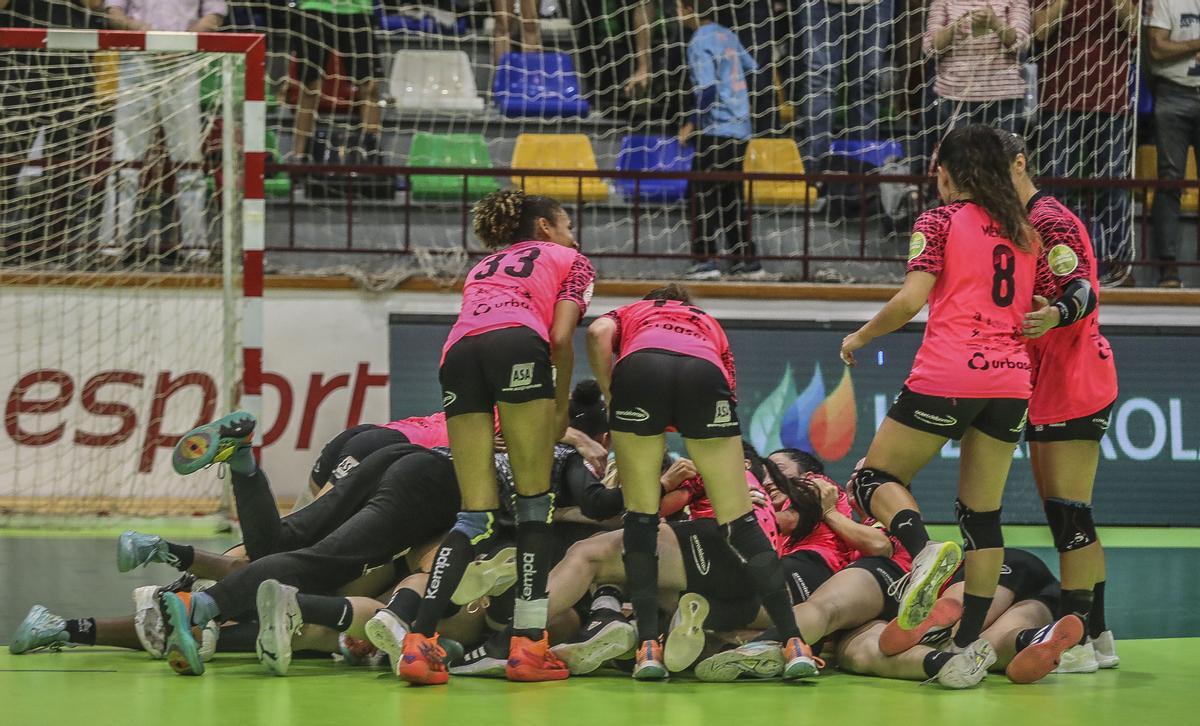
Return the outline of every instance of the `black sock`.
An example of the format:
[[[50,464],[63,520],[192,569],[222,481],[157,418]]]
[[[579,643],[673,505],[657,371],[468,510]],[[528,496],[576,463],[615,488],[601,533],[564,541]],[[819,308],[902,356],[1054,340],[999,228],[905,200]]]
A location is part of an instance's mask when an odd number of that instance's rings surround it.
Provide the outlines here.
[[[954,638],[955,645],[959,647],[965,647],[978,639],[982,631],[986,616],[992,602],[994,598],[974,595],[966,593],[963,599],[963,614],[959,624],[959,628]]]
[[[657,591],[658,573],[657,540],[659,519],[657,514],[627,512],[624,518],[623,541],[624,552],[623,559],[629,596],[637,623],[639,642],[659,638]]]
[[[176,544],[169,541],[165,543],[171,560],[167,564],[180,571],[187,571],[192,565],[194,561],[194,550],[193,546]]]
[[[421,595],[416,591],[406,588],[402,588],[395,592],[391,600],[387,603],[386,608],[398,617],[406,626],[412,623],[416,617],[421,601]]]
[[[1019,631],[1015,639],[1015,652],[1020,652],[1031,645],[1034,639],[1041,630],[1041,628],[1030,628]]]
[[[898,539],[911,556],[915,558],[930,540],[927,530],[919,512],[910,509],[906,509],[896,513],[887,529],[894,536]]]
[[[1073,614],[1080,618],[1084,626],[1084,631],[1080,641],[1081,643],[1087,638],[1089,631],[1089,616],[1092,609],[1093,590],[1064,590],[1061,594],[1058,617],[1060,618]]]
[[[516,540],[518,555],[518,565],[517,600],[514,607],[514,635],[540,640],[545,633],[547,621],[548,597],[547,588],[548,576],[552,566],[554,542],[550,524],[545,521],[523,521],[516,524]]]
[[[782,641],[800,636],[792,610],[792,603],[786,584],[782,566],[775,551],[752,511],[725,525],[725,532],[728,543],[745,564],[747,576]]]
[[[259,623],[251,621],[234,623],[223,625],[220,630],[220,636],[217,642],[217,651],[224,653],[254,653],[256,649],[256,644],[259,628]]]
[[[1105,601],[1104,597],[1105,589],[1105,580],[1095,583],[1093,590],[1093,597],[1089,623],[1088,633],[1093,639],[1098,638],[1101,634],[1107,630],[1105,618]]]
[[[923,668],[925,673],[928,678],[935,678],[948,661],[953,658],[954,654],[941,651],[933,651],[925,656],[923,663]]]
[[[457,530],[450,530],[436,554],[424,596],[420,603],[417,615],[412,624],[413,630],[430,638],[435,634],[438,621],[442,618],[451,597],[460,582],[466,568],[474,558],[474,548],[466,534]]]
[[[339,632],[343,632],[349,628],[353,620],[353,610],[348,598],[300,593],[296,596],[301,615],[305,623],[320,625],[335,629]]]
[[[65,621],[65,629],[68,635],[69,642],[82,645],[95,645],[96,635],[95,620],[92,618],[83,618],[81,619],[69,619]]]

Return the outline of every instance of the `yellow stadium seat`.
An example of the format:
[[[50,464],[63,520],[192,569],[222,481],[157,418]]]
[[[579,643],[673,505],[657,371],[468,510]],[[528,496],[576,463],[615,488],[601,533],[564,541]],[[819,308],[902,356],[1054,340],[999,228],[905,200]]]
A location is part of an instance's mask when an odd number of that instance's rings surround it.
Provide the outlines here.
[[[1157,160],[1157,153],[1155,145],[1140,145],[1137,150],[1135,175],[1137,179],[1158,179]],[[1200,209],[1200,191],[1194,188],[1183,190],[1181,197],[1181,211],[1185,213],[1197,213]],[[1185,173],[1185,179],[1196,180],[1198,175],[1197,162],[1194,150],[1189,148]],[[1146,196],[1146,203],[1148,207],[1152,206],[1154,197],[1154,189],[1148,189]]]
[[[513,169],[594,170],[598,169],[590,139],[582,134],[543,134],[521,133],[517,139],[512,161]],[[595,177],[586,178],[533,176],[523,177],[513,175],[512,184],[523,188],[528,193],[549,196],[568,204],[579,198],[582,180],[582,200],[587,201],[603,201],[608,199],[609,190],[603,179]]]
[[[744,172],[804,174],[804,166],[795,142],[790,139],[754,138],[748,144],[743,166]],[[753,201],[755,205],[804,205],[807,198],[809,205],[817,201],[817,190],[802,181],[756,181],[753,186]],[[748,201],[751,194],[751,184],[746,182],[744,191]]]
[[[97,51],[93,57],[96,100],[102,102],[113,101],[116,97],[118,82],[118,69],[119,53],[115,51]]]

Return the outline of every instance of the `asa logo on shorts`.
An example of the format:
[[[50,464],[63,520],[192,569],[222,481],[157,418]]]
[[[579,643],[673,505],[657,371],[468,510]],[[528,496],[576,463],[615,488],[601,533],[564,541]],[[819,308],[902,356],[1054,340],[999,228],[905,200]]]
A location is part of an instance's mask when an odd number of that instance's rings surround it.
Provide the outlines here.
[[[707,427],[724,427],[733,425],[732,418],[732,409],[728,400],[716,402],[713,422]]]
[[[951,416],[941,416],[920,410],[913,411],[913,417],[919,421],[932,425],[942,427],[951,427],[958,424],[957,419]]]
[[[925,235],[921,231],[916,231],[911,235],[908,254],[908,260],[910,261],[916,258],[925,250],[927,243]]]
[[[706,555],[698,536],[693,534],[689,536],[690,543],[695,564],[700,575],[704,576],[710,573],[711,564]]]
[[[513,365],[511,371],[509,387],[503,389],[506,391],[516,391],[540,387],[540,384],[535,384],[533,379],[534,363],[522,363]]]
[[[454,403],[457,399],[457,394],[452,391],[445,391],[443,397],[443,401],[442,403],[444,408],[448,407]]]
[[[360,462],[352,456],[346,456],[341,460],[337,466],[331,473],[331,478],[335,480],[343,478],[349,474],[352,470],[358,466]]]
[[[627,410],[617,410],[614,415],[619,420],[631,422],[643,422],[648,420],[650,416],[648,412],[639,407]]]
[[[1073,272],[1078,268],[1079,262],[1077,254],[1066,244],[1058,244],[1049,250],[1047,254],[1047,260],[1050,270],[1057,276],[1064,276]]]

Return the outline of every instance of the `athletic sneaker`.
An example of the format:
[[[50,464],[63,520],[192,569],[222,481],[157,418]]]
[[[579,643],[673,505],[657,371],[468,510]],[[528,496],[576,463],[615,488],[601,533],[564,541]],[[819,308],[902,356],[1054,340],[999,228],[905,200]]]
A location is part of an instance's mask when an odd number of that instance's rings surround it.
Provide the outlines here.
[[[782,674],[785,667],[784,652],[776,641],[754,641],[730,650],[723,651],[701,661],[695,668],[695,675],[699,680],[707,682],[732,682],[743,676],[757,679],[774,678]]]
[[[173,564],[165,543],[159,535],[147,534],[130,530],[124,532],[119,536],[117,546],[117,563],[118,571],[124,573],[152,562],[167,564]]]
[[[897,591],[902,588],[896,620],[899,628],[906,630],[913,630],[930,615],[942,587],[956,570],[963,556],[962,549],[955,541],[929,542],[913,560],[911,572],[893,584],[889,591],[889,596],[894,596]]]
[[[505,631],[498,631],[489,636],[481,645],[467,653],[458,653],[458,657],[451,657],[447,651],[446,663],[450,664],[449,671],[452,675],[505,678],[509,653],[508,649],[511,639]],[[448,645],[445,650],[449,651]]]
[[[954,624],[961,619],[963,607],[960,601],[949,598],[940,598],[935,603],[928,617],[911,630],[904,630],[900,628],[896,619],[892,619],[881,634],[879,640],[880,651],[886,656],[892,656],[903,652],[918,644],[937,640],[949,634]]]
[[[402,644],[402,654],[396,672],[402,680],[415,685],[438,685],[447,683],[449,675],[445,662],[446,654],[438,642],[438,636],[428,637],[420,633],[410,632],[405,637]]]
[[[791,637],[782,648],[782,657],[785,663],[782,674],[785,680],[814,677],[820,674],[820,670],[825,664],[823,660],[815,656],[810,646],[798,637]]]
[[[728,275],[748,280],[760,280],[768,278],[768,274],[761,264],[756,260],[745,262],[738,261],[733,263],[728,270]]]
[[[385,653],[372,644],[369,640],[361,640],[350,636],[343,632],[338,636],[339,653],[348,665],[358,667],[376,667],[381,666],[387,657]]]
[[[683,277],[688,280],[700,281],[701,280],[716,280],[721,278],[721,270],[715,262],[710,260],[698,262],[690,266],[684,273]]]
[[[1116,651],[1114,635],[1111,630],[1106,630],[1092,641],[1096,658],[1099,668],[1104,669],[1109,669],[1118,667],[1120,660],[1119,656]]]
[[[633,678],[639,680],[662,680],[669,677],[669,672],[664,663],[663,646],[656,640],[647,640],[642,642],[637,651],[634,669],[632,673]]]
[[[517,581],[516,555],[516,547],[505,547],[486,558],[470,562],[450,600],[457,605],[465,605],[485,596],[498,596],[508,590]]]
[[[665,645],[663,663],[669,672],[680,672],[692,666],[700,656],[705,644],[705,635],[703,626],[710,609],[709,603],[702,595],[695,593],[686,593],[679,600],[678,607],[672,619]]]
[[[608,660],[617,658],[636,648],[637,644],[636,628],[631,624],[617,611],[599,609],[592,612],[593,619],[584,629],[576,640],[554,646],[551,651],[564,662],[572,675],[581,675],[593,672],[602,666]]]
[[[144,650],[152,659],[163,659],[166,648],[165,620],[160,601],[160,595],[164,588],[153,585],[147,585],[135,589],[132,594],[135,607],[134,616],[134,630]]]
[[[392,611],[385,609],[380,609],[365,625],[364,629],[369,642],[388,656],[393,672],[399,675],[404,639],[409,633],[409,626],[405,623]]]
[[[506,665],[506,678],[511,681],[526,682],[552,681],[566,679],[569,675],[566,665],[550,650],[546,634],[544,630],[541,639],[535,641],[526,637],[513,635],[510,641],[509,655]]]
[[[256,421],[253,415],[245,411],[236,411],[219,419],[196,428],[183,435],[172,452],[172,465],[176,472],[182,475],[187,475],[200,470],[211,464],[228,460],[238,448],[252,445]]]
[[[214,620],[209,620],[201,630],[201,638],[198,649],[202,662],[208,663],[215,655],[217,648],[221,629],[219,624]]]
[[[256,597],[259,630],[256,642],[256,653],[260,662],[276,675],[286,675],[292,658],[292,637],[304,626],[297,600],[298,589],[275,580],[269,579],[260,584]]]
[[[997,657],[991,645],[987,640],[980,638],[962,649],[952,646],[948,651],[956,654],[942,668],[935,678],[942,686],[952,689],[963,689],[970,688],[978,684],[986,678],[988,668],[996,662]]]
[[[1100,667],[1093,642],[1089,640],[1085,643],[1074,645],[1061,654],[1058,666],[1053,672],[1059,674],[1088,674],[1097,672]]]
[[[65,619],[52,613],[46,608],[40,605],[34,605],[15,631],[9,645],[10,654],[17,655],[45,648],[55,651],[75,645],[68,642],[68,635],[65,628]]]
[[[204,664],[192,631],[189,613],[191,592],[161,592],[160,601],[167,626],[165,655],[169,665],[178,675],[202,675],[204,671]]]
[[[1030,644],[1016,654],[1006,669],[1006,674],[1012,682],[1020,684],[1034,683],[1054,671],[1058,666],[1063,653],[1078,644],[1084,633],[1084,624],[1078,616],[1070,614],[1038,631]]]

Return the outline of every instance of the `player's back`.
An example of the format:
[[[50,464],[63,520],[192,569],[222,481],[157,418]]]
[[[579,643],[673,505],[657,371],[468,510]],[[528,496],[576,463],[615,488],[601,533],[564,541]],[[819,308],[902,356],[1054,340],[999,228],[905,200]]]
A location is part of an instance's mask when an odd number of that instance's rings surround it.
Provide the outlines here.
[[[643,300],[619,308],[611,314],[619,324],[618,358],[623,358],[638,350],[659,349],[708,360],[718,366],[732,379],[732,359],[729,353],[729,344],[723,329],[713,317],[698,307],[675,300]]]

